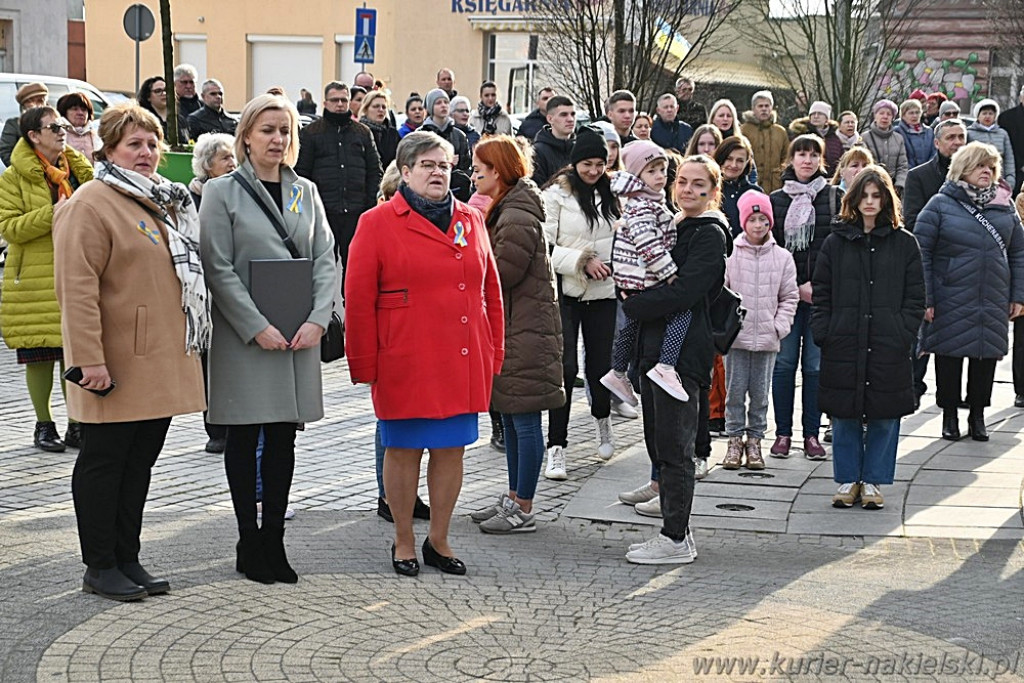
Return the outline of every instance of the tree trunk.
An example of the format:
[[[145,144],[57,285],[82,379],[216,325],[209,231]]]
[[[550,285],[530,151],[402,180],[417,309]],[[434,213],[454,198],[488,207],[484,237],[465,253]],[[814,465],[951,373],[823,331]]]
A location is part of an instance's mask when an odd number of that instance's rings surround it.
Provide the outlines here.
[[[160,0],[161,27],[163,50],[163,60],[165,84],[168,90],[167,105],[167,117],[168,143],[173,150],[180,144],[187,144],[187,141],[178,141],[177,105],[174,87],[173,72],[174,66],[173,47],[170,8],[170,0]]]
[[[611,91],[622,89],[626,87],[624,74],[626,41],[625,30],[625,0],[613,0],[613,29],[614,35],[613,58],[613,79]]]

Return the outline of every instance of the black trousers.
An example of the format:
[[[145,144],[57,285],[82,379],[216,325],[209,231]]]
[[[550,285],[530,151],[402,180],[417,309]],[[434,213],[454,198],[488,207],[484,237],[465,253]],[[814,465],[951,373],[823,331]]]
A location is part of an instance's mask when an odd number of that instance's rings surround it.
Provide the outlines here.
[[[1015,318],[1012,323],[1013,329],[1012,372],[1015,394],[1020,395],[1024,395],[1024,318]]]
[[[72,476],[72,490],[83,561],[91,569],[109,569],[121,564],[138,561],[143,512],[151,480],[151,470],[161,452],[171,420],[170,417],[151,420],[102,424],[82,423],[82,443]]]
[[[293,423],[231,425],[228,427],[225,454],[225,468],[235,514],[240,532],[257,530],[256,501],[256,452],[261,427],[265,433],[260,472],[263,486],[262,513],[263,526],[269,528],[283,528],[295,461],[294,446],[297,425]]]
[[[936,402],[939,407],[945,409],[955,409],[961,401],[963,358],[935,355],[936,393]],[[990,405],[997,359],[972,359],[968,360],[966,401],[972,411],[980,411]]]
[[[659,469],[659,495],[663,520],[662,534],[678,542],[683,540],[687,532],[692,506],[695,482],[695,466],[693,462],[698,425],[699,401],[690,400],[683,403],[670,396],[643,374],[641,380],[641,399],[643,403],[643,423],[645,444],[651,463]],[[690,378],[682,377],[682,384],[691,398],[700,394],[699,384]]]
[[[208,412],[204,410],[204,424],[207,435],[211,439],[226,439],[227,426],[212,424],[207,420]],[[209,399],[208,354],[205,352],[201,354],[201,362],[204,378],[204,387],[206,392],[207,400]]]
[[[350,245],[355,233],[361,213],[344,213],[327,211],[327,216],[335,241],[335,252],[336,258],[340,258],[343,267],[341,287],[344,295],[344,283],[347,272],[347,262]]]
[[[563,341],[563,378],[567,401],[562,407],[549,411],[549,421],[547,446],[568,446],[568,427],[574,382],[578,372],[578,341],[581,328],[585,352],[585,374],[591,394],[591,413],[594,418],[607,418],[610,414],[610,391],[599,381],[611,368],[612,343],[615,334],[617,305],[615,299],[605,299],[585,301],[562,295],[560,307]]]
[[[695,457],[706,460],[710,457],[712,449],[711,439],[709,426],[710,404],[709,396],[710,392],[710,388],[700,388],[697,424],[697,429],[695,439]]]

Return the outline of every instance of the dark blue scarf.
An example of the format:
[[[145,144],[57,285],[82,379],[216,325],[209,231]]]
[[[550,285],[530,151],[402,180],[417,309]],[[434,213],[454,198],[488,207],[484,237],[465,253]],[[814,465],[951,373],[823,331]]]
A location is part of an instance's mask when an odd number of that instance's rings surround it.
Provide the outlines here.
[[[399,191],[409,205],[411,209],[423,216],[446,234],[451,221],[452,215],[452,195],[450,191],[443,200],[437,202],[429,200],[412,191],[404,181],[399,187]]]

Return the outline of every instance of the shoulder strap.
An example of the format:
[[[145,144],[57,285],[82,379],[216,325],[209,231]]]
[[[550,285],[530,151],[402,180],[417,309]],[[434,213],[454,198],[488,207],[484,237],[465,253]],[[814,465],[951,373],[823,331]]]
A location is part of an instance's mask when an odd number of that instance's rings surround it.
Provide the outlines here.
[[[296,259],[302,258],[297,248],[292,240],[288,235],[279,217],[261,200],[252,186],[236,169],[230,175],[250,196],[262,210],[277,232],[287,248],[292,257]]]

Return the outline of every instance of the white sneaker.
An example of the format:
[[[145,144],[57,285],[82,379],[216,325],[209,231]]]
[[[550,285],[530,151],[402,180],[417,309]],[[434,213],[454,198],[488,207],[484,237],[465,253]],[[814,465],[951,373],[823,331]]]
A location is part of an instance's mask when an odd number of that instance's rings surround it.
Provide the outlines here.
[[[674,367],[666,364],[658,363],[645,374],[650,379],[672,397],[680,401],[685,402],[689,400],[689,396],[682,384],[679,376]]]
[[[708,476],[709,468],[708,459],[704,458],[698,458],[694,457],[695,471],[695,480],[700,480]]]
[[[684,538],[684,541],[688,546],[694,559],[696,559],[698,555],[694,539],[693,540],[692,532],[688,529]],[[657,539],[651,539],[641,543],[635,543],[630,545],[628,550],[631,552],[639,549],[655,541]]]
[[[608,390],[624,402],[632,406],[638,405],[639,401],[628,378],[625,374],[620,375],[613,370],[609,370],[600,380],[601,384],[605,386]]]
[[[676,542],[660,533],[658,536],[635,550],[627,551],[626,558],[630,563],[655,565],[662,564],[685,564],[692,563],[695,558],[689,544],[685,541]]]
[[[662,514],[659,497],[656,497],[646,502],[634,504],[634,509],[639,515],[651,517],[661,518]]]
[[[624,504],[629,505],[634,505],[647,502],[659,496],[658,492],[653,489],[649,481],[642,486],[631,491],[618,494],[618,500]]]
[[[605,418],[597,418],[596,423],[598,435],[598,449],[597,454],[600,459],[606,461],[610,459],[614,453],[615,446],[610,416]]]
[[[567,480],[567,474],[563,447],[559,446],[552,446],[547,451],[547,462],[544,476],[549,479],[556,480]]]
[[[295,509],[290,508],[286,508],[284,516],[284,520],[288,520],[293,519],[296,515]],[[257,512],[257,522],[262,522],[262,501],[258,501],[256,504]]]
[[[616,402],[612,401],[612,410],[620,417],[628,419],[635,419],[639,418],[639,413],[636,409],[625,402],[621,401]]]

